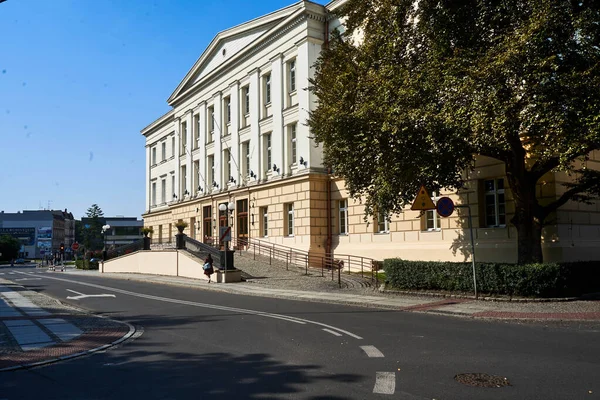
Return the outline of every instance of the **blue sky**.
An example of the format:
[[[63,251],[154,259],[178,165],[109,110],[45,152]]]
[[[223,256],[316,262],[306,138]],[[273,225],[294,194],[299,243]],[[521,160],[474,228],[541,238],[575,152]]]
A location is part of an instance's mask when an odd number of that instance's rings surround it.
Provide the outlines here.
[[[106,216],[140,216],[144,209],[145,196],[144,169],[144,137],[139,133],[142,128],[169,110],[166,100],[218,32],[292,4],[293,0],[230,1],[136,0],[8,0],[0,4],[0,210],[15,212],[26,209],[68,209],[79,219],[93,203],[99,204]],[[324,5],[328,1],[315,1]]]

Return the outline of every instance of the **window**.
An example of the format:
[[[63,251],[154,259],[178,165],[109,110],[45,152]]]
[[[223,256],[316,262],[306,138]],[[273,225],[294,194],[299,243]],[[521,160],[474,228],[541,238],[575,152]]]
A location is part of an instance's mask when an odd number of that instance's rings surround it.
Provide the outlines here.
[[[161,147],[162,152],[161,156],[161,161],[165,161],[166,159],[166,142],[162,142],[162,149]]]
[[[231,104],[230,97],[226,97],[225,100],[226,118],[225,122],[228,123],[232,122],[231,121]]]
[[[271,134],[269,133],[264,136],[265,146],[265,159],[266,163],[265,170],[267,173],[272,167],[272,151],[271,138]]]
[[[290,139],[290,161],[292,164],[296,164],[297,160],[297,141],[296,137],[297,129],[297,124],[292,124],[290,127],[290,131],[289,135]]]
[[[485,180],[483,185],[485,202],[485,223],[487,227],[502,227],[506,226],[505,198],[504,185],[504,179],[493,179],[491,180]]]
[[[175,137],[173,135],[171,142],[172,140],[172,157],[176,156],[175,155],[176,143]]]
[[[176,184],[175,175],[173,174],[171,175],[172,179],[172,194],[173,196],[176,195]],[[173,199],[174,201],[174,198]]]
[[[347,235],[348,233],[348,203],[347,199],[344,199],[339,201],[339,234],[342,235]]]
[[[186,150],[187,142],[187,123],[183,122],[181,125],[182,129],[181,130],[181,155],[185,154]]]
[[[271,74],[267,74],[265,77],[265,104],[267,104],[267,105],[271,103]]]
[[[250,97],[249,86],[247,86],[243,88],[244,104],[244,108],[245,114],[249,114],[250,112]]]
[[[223,154],[224,168],[225,166],[223,173],[224,171],[223,181],[228,182],[230,181],[231,175],[231,155],[230,150],[224,150]]]
[[[207,184],[211,185],[212,186],[215,180],[214,169],[214,156],[209,156],[207,159],[207,175],[208,179]]]
[[[249,174],[250,172],[250,145],[249,147],[250,142],[249,141],[242,143],[243,153],[245,156],[244,171],[242,171],[244,176]]]
[[[296,65],[295,60],[293,60],[289,62],[289,70],[290,88],[290,92],[294,92],[296,89]]]
[[[427,210],[425,213],[425,225],[424,230],[431,231],[437,231],[441,230],[441,220],[440,216],[437,212],[436,210]]]
[[[152,198],[151,200],[152,204],[150,205],[155,206],[156,206],[156,197],[157,195],[156,190],[157,190],[156,186],[156,182],[152,182]]]
[[[166,178],[161,180],[161,204],[164,204],[166,201]]]
[[[198,148],[198,143],[200,128],[200,118],[199,114],[195,114],[194,116],[193,129],[193,139],[192,148],[194,149]]]
[[[152,150],[152,165],[156,165],[157,161],[157,154],[156,147],[153,147]]]
[[[208,110],[207,114],[208,124],[207,143],[210,143],[214,141],[213,137],[214,135],[215,122],[214,119],[214,107],[209,107]]]
[[[179,188],[183,191],[187,191],[187,168],[185,165],[181,167],[181,188]]]
[[[294,234],[294,207],[293,203],[288,203],[290,204],[286,204],[285,209],[287,212],[287,236],[293,236]]]
[[[389,233],[389,222],[387,213],[383,211],[379,211],[377,214],[377,229],[376,233]]]
[[[268,207],[263,207],[261,208],[260,209],[261,221],[262,225],[261,228],[261,232],[263,237],[268,237]]]

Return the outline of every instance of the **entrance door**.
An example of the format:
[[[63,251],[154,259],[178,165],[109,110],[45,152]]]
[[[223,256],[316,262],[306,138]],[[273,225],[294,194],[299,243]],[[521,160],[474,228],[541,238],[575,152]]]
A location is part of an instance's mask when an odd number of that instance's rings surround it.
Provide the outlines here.
[[[237,247],[239,250],[243,250],[247,248],[248,242],[249,221],[248,220],[248,199],[244,199],[242,200],[238,200],[236,209],[237,211],[237,234],[238,240]]]

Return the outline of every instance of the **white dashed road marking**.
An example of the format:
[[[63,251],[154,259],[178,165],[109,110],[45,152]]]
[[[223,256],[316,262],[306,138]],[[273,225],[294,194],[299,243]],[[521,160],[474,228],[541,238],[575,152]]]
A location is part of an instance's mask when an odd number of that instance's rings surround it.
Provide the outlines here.
[[[65,298],[69,299],[78,300],[80,299],[94,297],[110,297],[114,298],[117,297],[113,294],[102,294],[88,295],[68,289],[65,289],[68,291],[77,294],[77,296],[69,296]]]
[[[376,380],[374,388],[372,393],[383,394],[394,394],[395,390],[395,372],[376,372]]]
[[[335,331],[329,330],[331,329],[324,328],[323,331],[325,331],[336,336],[341,336],[343,335]]]
[[[367,346],[360,346],[360,347],[367,355],[367,356],[371,358],[384,357],[383,353],[380,351],[374,346],[370,345],[365,345]]]

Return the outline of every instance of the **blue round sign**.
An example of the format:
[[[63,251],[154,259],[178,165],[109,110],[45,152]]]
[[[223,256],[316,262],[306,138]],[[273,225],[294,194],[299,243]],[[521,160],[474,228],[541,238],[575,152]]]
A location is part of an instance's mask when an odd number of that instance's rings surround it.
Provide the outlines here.
[[[455,207],[453,201],[448,197],[443,197],[439,199],[438,200],[436,206],[437,213],[441,216],[444,217],[449,217],[453,212]]]

